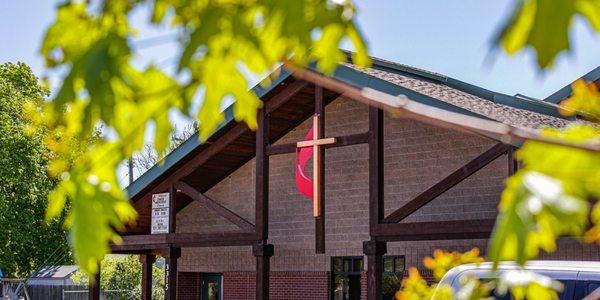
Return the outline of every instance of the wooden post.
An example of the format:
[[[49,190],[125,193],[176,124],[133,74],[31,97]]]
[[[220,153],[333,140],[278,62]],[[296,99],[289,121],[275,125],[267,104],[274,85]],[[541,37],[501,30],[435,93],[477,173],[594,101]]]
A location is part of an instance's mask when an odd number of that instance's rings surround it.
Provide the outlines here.
[[[155,261],[155,256],[151,254],[143,254],[139,256],[142,264],[142,275],[141,298],[143,300],[152,300],[152,289],[153,279],[152,274],[153,268],[153,264]]]
[[[379,225],[384,217],[384,165],[383,142],[383,111],[372,105],[369,109],[369,130],[370,134],[369,139],[369,203],[370,235],[375,237]]]
[[[253,254],[256,258],[256,265],[257,269],[256,275],[256,299],[269,299],[269,287],[270,259],[274,253],[274,247],[272,244],[268,244],[262,241],[259,241],[253,244]]]
[[[383,256],[387,251],[387,246],[385,242],[372,240],[363,242],[363,251],[365,255],[367,255],[367,300],[378,300],[382,299],[382,286]]]
[[[100,298],[100,294],[101,286],[100,288],[101,272],[101,265],[99,262],[98,267],[97,273],[92,279],[91,277],[89,282],[88,289],[88,299],[91,300],[99,300]]]
[[[256,138],[256,164],[255,213],[255,224],[257,240],[253,245],[253,254],[256,258],[256,299],[269,299],[269,289],[270,257],[274,254],[273,245],[268,244],[268,230],[269,190],[269,158],[266,153],[268,146],[269,139],[268,116],[264,108],[258,111]]]
[[[165,259],[165,300],[177,300],[177,277],[178,273],[177,269],[177,261],[181,253],[180,249],[170,246],[165,249],[163,254]]]
[[[313,156],[314,188],[313,195],[315,198],[316,203],[315,208],[315,245],[316,253],[325,253],[325,190],[324,186],[325,182],[325,151],[324,147],[313,146]],[[323,88],[319,86],[315,86],[315,113],[317,117],[314,126],[316,135],[312,139],[323,139],[325,135],[325,107],[323,99]]]
[[[175,233],[176,231],[176,217],[177,209],[176,205],[177,193],[177,189],[176,187],[173,183],[169,188],[169,233]]]
[[[383,255],[387,251],[385,242],[375,240],[379,232],[379,228],[384,216],[384,164],[383,141],[383,111],[372,105],[369,109],[369,213],[369,229],[371,240],[363,242],[363,251],[367,256],[367,300],[376,300],[381,299],[382,293]]]
[[[508,166],[508,175],[511,176],[515,174],[515,173],[518,169],[518,161],[516,160],[515,153],[515,148],[511,146],[509,146],[509,148],[507,152]]]

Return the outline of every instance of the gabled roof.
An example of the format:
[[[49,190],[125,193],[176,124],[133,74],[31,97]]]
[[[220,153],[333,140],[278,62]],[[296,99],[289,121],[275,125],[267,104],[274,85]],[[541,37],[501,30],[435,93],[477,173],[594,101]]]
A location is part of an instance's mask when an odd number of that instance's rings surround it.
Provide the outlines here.
[[[537,129],[544,126],[563,127],[571,121],[558,115],[555,104],[519,96],[511,96],[487,90],[446,76],[375,58],[370,68],[360,68],[350,63],[341,64],[332,76],[337,80],[361,88],[371,88],[392,95],[404,95],[412,100],[446,110],[480,118],[498,121],[518,128]],[[188,161],[205,147],[233,128],[235,123],[231,107],[226,110],[226,119],[206,142],[200,142],[198,136],[194,135],[164,158],[162,164],[154,166],[135,181],[127,188],[127,192],[132,199],[139,196],[154,183]],[[249,132],[239,138],[245,140],[244,146],[239,144],[237,149],[230,149],[229,157],[213,163],[210,167],[211,172],[204,170],[202,177],[211,176],[201,184],[200,190],[208,189],[254,156],[252,140],[253,133]],[[273,140],[276,140],[312,114],[311,99],[306,89],[287,105],[296,106],[293,110],[287,109],[286,114],[270,116],[281,123],[275,129],[271,128]],[[266,89],[258,85],[253,89],[263,101],[279,90],[296,80],[287,71],[281,71],[278,77]],[[340,96],[330,91],[326,96],[326,104]],[[219,172],[215,172],[218,164]]]

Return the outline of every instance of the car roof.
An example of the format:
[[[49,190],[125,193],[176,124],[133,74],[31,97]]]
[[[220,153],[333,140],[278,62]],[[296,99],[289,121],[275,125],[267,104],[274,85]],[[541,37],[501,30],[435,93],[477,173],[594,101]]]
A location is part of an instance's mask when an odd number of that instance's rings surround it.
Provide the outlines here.
[[[600,272],[600,262],[594,261],[571,261],[549,260],[535,260],[526,262],[525,268],[530,270],[563,271],[595,271]],[[484,262],[479,264],[467,264],[456,267],[462,270],[470,270],[474,269],[491,270],[493,266],[493,262]],[[498,270],[510,270],[519,268],[519,265],[513,262],[500,262],[498,266]]]
[[[592,261],[568,261],[546,260],[535,260],[526,262],[525,269],[529,270],[549,276],[555,279],[576,279],[578,273],[585,272],[589,274],[600,274],[600,262]],[[454,287],[456,280],[466,274],[478,276],[486,276],[490,275],[493,268],[493,262],[484,262],[477,264],[465,264],[454,268],[447,272],[440,282],[440,284],[448,284]],[[515,262],[499,262],[498,269],[500,272],[510,270],[514,270],[521,267]]]

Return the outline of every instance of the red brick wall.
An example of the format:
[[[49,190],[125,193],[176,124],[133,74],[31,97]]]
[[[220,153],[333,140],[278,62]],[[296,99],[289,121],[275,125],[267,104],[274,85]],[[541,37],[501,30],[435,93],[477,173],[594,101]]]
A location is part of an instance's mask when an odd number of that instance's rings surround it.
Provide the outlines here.
[[[329,272],[271,272],[270,281],[270,299],[287,299],[291,300],[296,299],[300,300],[311,299],[328,299],[329,291]],[[255,272],[227,272],[223,273],[223,281],[224,299],[254,299],[255,295]]]
[[[201,285],[200,278],[200,273],[188,272],[178,272],[177,281],[177,299],[182,300],[195,300],[200,299],[200,289]]]

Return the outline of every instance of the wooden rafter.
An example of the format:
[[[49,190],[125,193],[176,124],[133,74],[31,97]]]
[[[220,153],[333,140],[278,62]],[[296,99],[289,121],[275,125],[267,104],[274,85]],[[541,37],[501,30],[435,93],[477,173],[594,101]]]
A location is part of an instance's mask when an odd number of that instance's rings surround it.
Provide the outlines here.
[[[493,161],[500,156],[506,153],[509,149],[509,147],[502,143],[498,143],[489,149],[446,177],[392,213],[383,220],[383,223],[398,223],[451,188],[455,186]]]
[[[255,231],[255,226],[251,223],[237,214],[205,195],[198,191],[194,188],[186,183],[182,181],[175,183],[175,187],[179,190],[193,199],[204,205],[206,207],[237,226],[242,230],[251,231]]]

